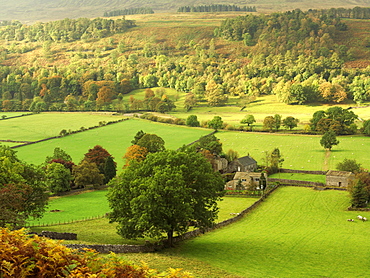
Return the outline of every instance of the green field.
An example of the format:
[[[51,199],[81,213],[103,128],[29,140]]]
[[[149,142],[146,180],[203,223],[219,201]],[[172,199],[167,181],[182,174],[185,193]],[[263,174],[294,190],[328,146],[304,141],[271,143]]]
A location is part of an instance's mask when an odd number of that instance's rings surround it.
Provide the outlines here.
[[[124,117],[122,116],[112,116],[111,113],[103,114],[105,113],[54,113],[43,113],[22,117],[0,121],[0,128],[1,130],[0,139],[5,140],[34,141],[60,135],[59,134],[62,129],[75,131],[78,130],[82,127],[86,128],[99,125],[99,122],[104,121],[106,122],[111,121],[115,121]]]
[[[238,99],[236,98],[230,98],[228,103],[226,106],[216,107],[210,107],[206,105],[203,105],[195,107],[189,112],[185,112],[184,108],[177,103],[176,104],[177,108],[172,112],[170,114],[180,118],[186,119],[189,115],[193,114],[197,115],[199,120],[210,120],[216,115],[222,117],[223,121],[236,126],[241,126],[240,121],[247,115],[252,114],[256,120],[254,127],[262,130],[263,121],[266,116],[272,116],[276,114],[282,115],[282,120],[288,116],[292,116],[300,120],[298,127],[300,129],[304,129],[304,126],[308,124],[314,113],[319,110],[326,110],[334,105],[328,105],[323,104],[319,105],[289,105],[277,101],[276,95],[260,96],[255,101],[245,106],[247,107],[240,112],[241,106],[237,105]],[[362,119],[370,119],[370,107],[366,107],[364,108],[353,108],[352,111]],[[354,105],[348,104],[343,104],[339,105],[335,105],[345,109]],[[359,122],[357,122],[359,128],[363,125]],[[280,130],[285,130],[282,126]],[[183,101],[181,98],[178,102]]]
[[[96,145],[100,145],[113,155],[117,164],[117,169],[121,169],[124,163],[122,158],[134,137],[137,131],[142,130],[147,133],[153,133],[163,138],[166,142],[165,147],[169,149],[176,149],[195,140],[196,140],[212,131],[208,129],[192,128],[181,126],[168,125],[136,119],[130,120],[75,134],[60,138],[55,139],[17,148],[18,157],[27,162],[35,164],[40,164],[45,161],[45,157],[52,154],[55,147],[59,147],[66,151],[72,157],[74,162],[78,164],[88,150]]]
[[[322,170],[335,169],[337,163],[343,161],[345,158],[350,159],[354,159],[365,168],[370,168],[370,158],[368,154],[370,151],[370,138],[363,136],[341,136],[337,139],[341,142],[331,150],[328,159],[325,159],[326,152],[320,144],[320,140],[321,136],[297,135],[242,132],[221,131],[216,134],[223,144],[224,151],[231,149],[236,150],[240,156],[244,156],[250,154],[259,164],[263,164],[263,160],[266,152],[270,152],[275,148],[279,148],[284,159],[282,167],[287,169],[310,170]]]
[[[326,176],[324,175],[319,175],[300,173],[276,173],[274,174],[269,176],[269,178],[273,178],[286,179],[303,181],[316,182],[326,183]]]
[[[65,197],[54,197],[50,199],[48,208],[42,219],[31,221],[29,223],[30,226],[48,224],[65,223],[97,217],[103,217],[106,213],[110,211],[106,197],[107,190],[98,191],[86,192],[82,194],[63,196]]]
[[[220,268],[228,272],[241,277],[369,277],[370,266],[367,262],[369,255],[370,244],[368,240],[370,223],[361,221],[347,222],[347,218],[356,218],[358,212],[345,211],[349,204],[348,193],[335,191],[315,191],[307,188],[283,187],[278,190],[258,208],[238,222],[200,237],[184,242],[179,248],[165,251],[163,256],[172,258],[199,261],[216,268]],[[217,277],[208,272],[196,277]],[[370,212],[360,212],[362,216],[370,217]],[[124,255],[135,260],[137,255]],[[157,264],[153,260],[153,265]]]
[[[149,238],[137,240],[130,240],[124,239],[116,234],[116,224],[109,223],[107,218],[102,218],[77,222],[75,221],[83,220],[105,215],[110,209],[106,198],[107,190],[95,191],[55,198],[51,198],[48,210],[41,219],[28,222],[30,226],[36,225],[31,230],[39,232],[43,230],[62,232],[72,232],[78,234],[78,243],[89,244],[141,244],[146,240],[154,240]],[[258,199],[254,198],[226,197],[219,203],[220,211],[216,222],[220,222],[235,216],[231,214],[240,212],[254,203]],[[50,212],[53,210],[60,210],[57,212]],[[47,227],[38,226],[47,224]],[[60,225],[58,223],[67,223]],[[75,223],[68,223],[73,221]],[[74,240],[72,243],[76,243]]]

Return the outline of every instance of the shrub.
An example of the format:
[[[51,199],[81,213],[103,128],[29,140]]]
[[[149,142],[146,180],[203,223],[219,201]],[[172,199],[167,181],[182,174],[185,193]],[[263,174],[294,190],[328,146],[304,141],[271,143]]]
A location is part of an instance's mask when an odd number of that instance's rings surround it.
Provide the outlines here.
[[[113,255],[106,257],[101,257],[94,251],[85,248],[83,252],[68,248],[52,240],[36,236],[31,236],[26,234],[24,229],[15,231],[11,231],[7,229],[0,229],[0,278],[20,277],[24,278],[31,277],[104,277],[110,278],[117,277],[134,277],[138,278],[145,277],[192,277],[188,274],[177,269],[170,269],[165,273],[160,273],[145,266],[136,266]]]

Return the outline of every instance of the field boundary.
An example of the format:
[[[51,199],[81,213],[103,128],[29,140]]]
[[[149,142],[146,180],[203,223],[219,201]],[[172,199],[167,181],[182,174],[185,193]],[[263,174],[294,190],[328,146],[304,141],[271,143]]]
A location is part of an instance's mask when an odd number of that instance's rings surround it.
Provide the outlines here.
[[[325,183],[307,181],[297,180],[286,179],[272,178],[268,178],[268,182],[271,183],[280,183],[281,185],[294,186],[314,187],[325,187]]]
[[[280,169],[278,170],[282,173],[302,173],[307,174],[322,175],[326,175],[327,171],[318,171],[302,170],[285,169]]]

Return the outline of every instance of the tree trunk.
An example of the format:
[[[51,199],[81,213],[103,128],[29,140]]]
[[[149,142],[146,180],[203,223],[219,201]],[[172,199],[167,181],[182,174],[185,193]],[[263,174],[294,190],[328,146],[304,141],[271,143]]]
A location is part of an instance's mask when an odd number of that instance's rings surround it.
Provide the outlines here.
[[[167,243],[168,247],[173,247],[173,230],[171,230],[167,232]]]

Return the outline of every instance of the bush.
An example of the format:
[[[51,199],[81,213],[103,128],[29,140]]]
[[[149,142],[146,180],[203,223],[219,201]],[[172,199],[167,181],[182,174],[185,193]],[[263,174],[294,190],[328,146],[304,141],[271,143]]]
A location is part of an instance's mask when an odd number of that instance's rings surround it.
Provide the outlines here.
[[[4,278],[17,277],[27,278],[28,277],[105,277],[135,277],[139,278],[144,277],[192,277],[187,273],[178,270],[170,269],[165,273],[160,273],[145,266],[136,266],[113,255],[106,257],[102,257],[94,251],[85,248],[83,252],[68,248],[52,240],[36,236],[31,236],[26,234],[24,229],[15,231],[11,231],[7,229],[0,229],[0,277]]]
[[[173,123],[177,125],[185,125],[186,124],[184,119],[177,118],[175,119],[174,119]]]

